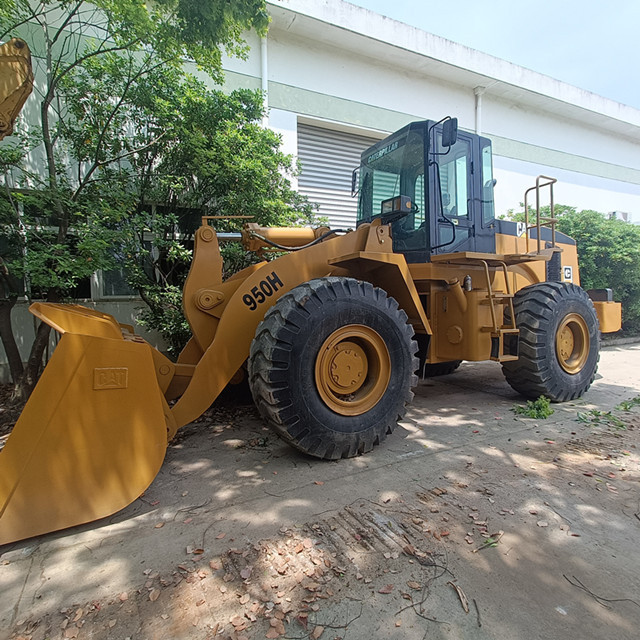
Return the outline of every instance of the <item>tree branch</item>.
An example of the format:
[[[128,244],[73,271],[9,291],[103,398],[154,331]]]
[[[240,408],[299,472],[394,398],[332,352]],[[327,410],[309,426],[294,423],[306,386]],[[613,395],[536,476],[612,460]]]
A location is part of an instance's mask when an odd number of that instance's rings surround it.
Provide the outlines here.
[[[104,161],[99,161],[98,157],[107,132],[133,84],[143,76],[148,74],[163,66],[165,62],[161,61],[145,68],[146,62],[132,76],[130,75],[123,89],[117,102],[114,106],[101,131],[96,145],[93,164],[87,172],[82,180],[79,180],[79,185],[72,197],[74,201],[83,189],[95,171],[99,168],[133,155],[153,146],[162,138],[162,134],[150,142],[138,148]]]
[[[62,23],[57,31],[53,37],[50,41],[50,45],[54,45],[57,41],[60,36],[66,28],[78,11],[84,2],[84,0],[79,0],[75,7],[71,9],[68,15]]]
[[[82,190],[91,183],[97,182],[97,180],[89,180],[88,177],[94,173],[99,168],[119,161],[153,146],[162,139],[164,134],[160,135],[146,144],[138,148],[130,150],[125,153],[119,155],[108,159],[108,160],[96,162],[92,167],[90,174],[87,174],[83,180],[82,184],[77,188],[72,197],[72,200],[75,201]]]
[[[18,29],[22,26],[27,24],[33,20],[38,21],[38,15],[42,10],[44,13],[42,2],[38,7],[33,9],[30,15],[16,23],[12,24],[9,28],[0,34],[0,40],[4,41],[8,35],[9,35],[17,29]]]

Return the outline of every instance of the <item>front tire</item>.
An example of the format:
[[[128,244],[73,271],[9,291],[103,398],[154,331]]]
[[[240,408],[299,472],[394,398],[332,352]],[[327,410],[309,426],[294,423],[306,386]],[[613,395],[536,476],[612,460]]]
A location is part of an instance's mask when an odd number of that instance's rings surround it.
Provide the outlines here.
[[[310,281],[297,287],[281,298],[265,316],[252,343],[249,360],[249,379],[254,400],[262,416],[275,431],[299,450],[319,458],[337,459],[367,452],[392,432],[413,397],[411,388],[418,383],[414,372],[417,362],[413,330],[396,301],[368,283],[348,278],[329,277]]]
[[[592,302],[584,290],[576,285],[566,283],[546,282],[525,287],[514,295],[514,306],[516,325],[520,331],[518,360],[502,363],[503,371],[508,383],[517,391],[528,398],[536,398],[543,395],[555,402],[568,401],[582,396],[594,380],[599,358],[600,339],[598,319]]]

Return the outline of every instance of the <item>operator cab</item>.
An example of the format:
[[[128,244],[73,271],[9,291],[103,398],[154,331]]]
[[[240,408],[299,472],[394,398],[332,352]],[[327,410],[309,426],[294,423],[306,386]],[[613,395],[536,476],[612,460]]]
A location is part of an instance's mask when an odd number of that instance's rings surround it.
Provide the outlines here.
[[[369,222],[378,217],[391,225],[394,251],[405,255],[408,262],[428,262],[432,254],[466,251],[495,253],[495,232],[491,143],[489,139],[457,130],[457,120],[448,117],[439,122],[425,121],[411,123],[363,152],[361,158],[358,197],[358,224]],[[356,175],[354,171],[354,188],[356,183]]]

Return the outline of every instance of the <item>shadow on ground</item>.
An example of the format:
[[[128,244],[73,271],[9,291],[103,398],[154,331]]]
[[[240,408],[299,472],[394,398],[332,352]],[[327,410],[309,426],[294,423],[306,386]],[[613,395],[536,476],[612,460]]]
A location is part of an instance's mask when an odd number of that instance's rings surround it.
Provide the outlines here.
[[[0,583],[3,594],[0,623],[11,638],[265,638],[587,638],[636,638],[640,614],[637,580],[640,558],[637,539],[640,528],[640,411],[613,410],[616,405],[640,395],[640,375],[621,371],[636,354],[620,349],[604,354],[600,378],[581,401],[559,406],[549,420],[518,418],[510,409],[522,401],[503,381],[498,366],[468,364],[449,377],[422,382],[402,426],[370,455],[334,463],[315,461],[297,453],[265,429],[252,408],[216,407],[202,420],[183,429],[170,448],[162,472],[139,500],[110,519],[0,549]],[[605,416],[609,410],[624,426]]]

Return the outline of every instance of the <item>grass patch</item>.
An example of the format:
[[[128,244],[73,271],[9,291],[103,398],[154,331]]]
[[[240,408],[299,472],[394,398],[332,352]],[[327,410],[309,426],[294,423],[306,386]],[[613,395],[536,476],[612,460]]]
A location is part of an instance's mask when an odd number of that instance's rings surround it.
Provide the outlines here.
[[[628,412],[632,410],[636,406],[640,406],[640,395],[629,400],[623,401],[615,407],[615,410]]]
[[[605,412],[597,410],[593,410],[586,412],[579,412],[577,416],[578,422],[594,425],[599,425],[610,426],[619,429],[626,429],[626,426],[624,422],[610,411]]]
[[[554,411],[551,407],[550,400],[544,396],[540,396],[537,400],[528,400],[525,406],[515,405],[511,409],[518,415],[523,415],[530,418],[539,419],[545,419],[552,415]]]

